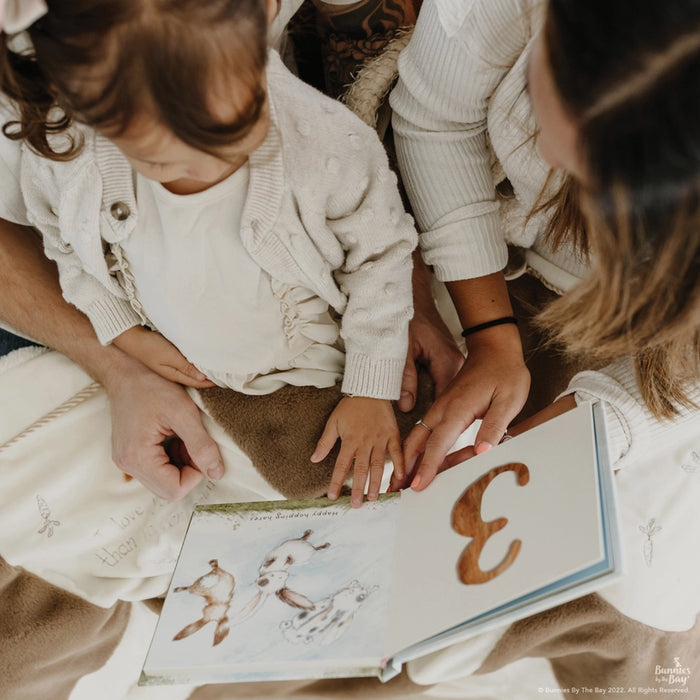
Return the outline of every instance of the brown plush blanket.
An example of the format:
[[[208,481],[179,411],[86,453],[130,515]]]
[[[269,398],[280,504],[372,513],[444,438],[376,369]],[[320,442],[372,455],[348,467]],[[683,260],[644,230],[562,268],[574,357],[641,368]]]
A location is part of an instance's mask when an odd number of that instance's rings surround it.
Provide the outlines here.
[[[597,594],[592,594],[512,624],[477,673],[493,672],[512,662],[529,657],[547,657],[565,697],[569,698],[584,695],[608,696],[621,698],[672,691],[685,698],[700,698],[700,618],[690,630],[678,632],[663,631],[643,624],[625,616]],[[669,678],[675,669],[675,680]],[[659,667],[667,672],[658,673]]]
[[[0,696],[3,700],[60,699],[67,698],[77,681],[84,675],[100,668],[108,659],[121,639],[128,621],[130,604],[121,602],[107,611],[48,583],[24,570],[12,567],[0,558],[0,599],[2,603],[0,618]]]
[[[339,386],[322,389],[311,387],[286,386],[269,395],[246,395],[229,389],[217,387],[200,391],[205,409],[226,431],[233,440],[251,460],[257,469],[272,487],[289,499],[323,496],[327,490],[339,448],[339,442],[324,461],[312,464],[309,458],[322,434],[326,421],[342,397]],[[427,371],[419,370],[418,400],[413,410],[407,414],[395,409],[402,441],[413,426],[425,413],[432,402],[434,393],[432,381]]]

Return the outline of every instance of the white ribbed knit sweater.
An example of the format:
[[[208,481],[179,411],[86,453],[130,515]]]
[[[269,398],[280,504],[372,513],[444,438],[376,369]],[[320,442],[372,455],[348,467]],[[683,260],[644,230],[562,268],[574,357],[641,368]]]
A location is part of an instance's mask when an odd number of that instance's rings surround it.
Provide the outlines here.
[[[566,289],[586,272],[570,253],[555,255],[539,239],[543,219],[534,217],[527,226],[522,226],[545,181],[549,169],[537,152],[532,138],[535,126],[525,84],[528,53],[543,17],[542,0],[425,0],[410,44],[399,59],[400,80],[391,97],[396,144],[403,179],[419,225],[424,258],[442,281],[479,277],[503,269],[507,258],[506,241],[527,248],[527,260],[552,288]],[[655,420],[642,401],[631,361],[621,360],[598,372],[586,371],[574,377],[566,393],[576,392],[577,400],[600,399],[606,401],[612,455],[620,467],[662,440],[671,424]],[[494,188],[494,170],[508,176],[517,197],[505,218],[500,214]],[[673,426],[688,420],[692,413],[683,408]],[[700,406],[700,386],[695,386],[691,395]]]

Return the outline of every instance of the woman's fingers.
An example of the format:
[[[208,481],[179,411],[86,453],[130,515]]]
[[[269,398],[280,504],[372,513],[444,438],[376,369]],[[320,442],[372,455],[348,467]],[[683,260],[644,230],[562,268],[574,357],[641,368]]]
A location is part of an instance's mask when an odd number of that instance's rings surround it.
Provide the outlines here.
[[[473,421],[467,422],[462,419],[448,419],[439,424],[433,431],[427,441],[420,465],[410,485],[412,489],[420,491],[427,487],[433,480],[440,470],[449,451],[462,433]]]

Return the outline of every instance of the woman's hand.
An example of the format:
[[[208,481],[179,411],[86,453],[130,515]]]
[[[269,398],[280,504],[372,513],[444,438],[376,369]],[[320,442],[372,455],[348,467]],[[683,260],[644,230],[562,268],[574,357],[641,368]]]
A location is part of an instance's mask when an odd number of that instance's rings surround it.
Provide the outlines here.
[[[125,473],[137,479],[157,496],[172,501],[180,500],[205,477],[219,480],[225,471],[218,446],[205,430],[197,407],[181,386],[159,376],[136,360],[113,349],[114,356],[108,368],[98,375],[108,395],[112,420],[112,447],[114,463]]]
[[[468,354],[461,369],[404,441],[405,474],[402,479],[397,473],[392,478],[389,490],[397,490],[409,484],[416,490],[425,489],[444,465],[446,455],[461,434],[478,418],[482,423],[476,437],[475,448],[477,453],[487,450],[499,442],[510,422],[521,409],[527,398],[531,378],[524,362],[520,337],[516,325],[510,323],[486,328],[468,336]],[[446,283],[462,325],[466,328],[513,314],[504,277],[501,273],[494,273],[483,277]],[[421,300],[426,294],[424,283],[421,288],[415,287],[416,308],[420,308]]]
[[[438,397],[419,424],[415,426],[404,442],[405,477],[401,480],[395,473],[390,488],[395,491],[409,484],[416,490],[421,490],[428,486],[443,466],[448,452],[462,433],[477,419],[483,420],[475,440],[475,453],[483,452],[500,441],[510,422],[523,406],[528,395],[530,379],[523,358],[519,335],[514,325],[492,327],[479,333],[470,343],[469,353],[462,368],[446,390]]]
[[[213,387],[213,383],[181,354],[177,348],[159,333],[147,329],[142,326],[135,326],[120,334],[113,340],[113,344],[124,352],[138,360],[165,379],[199,389]]]
[[[514,426],[509,427],[508,432],[510,436],[514,437],[576,407],[575,397],[571,394],[562,397],[532,416]],[[473,444],[449,454],[445,460],[444,468],[450,468],[476,455]]]
[[[403,458],[398,427],[390,401],[363,397],[345,397],[339,403],[327,421],[325,428],[310,459],[313,463],[321,461],[329,454],[339,437],[342,442],[328,490],[328,498],[337,499],[349,471],[353,467],[353,479],[351,501],[352,507],[360,507],[363,501],[366,483],[369,475],[368,500],[374,500],[378,498],[387,452],[392,460],[395,473],[403,474]]]

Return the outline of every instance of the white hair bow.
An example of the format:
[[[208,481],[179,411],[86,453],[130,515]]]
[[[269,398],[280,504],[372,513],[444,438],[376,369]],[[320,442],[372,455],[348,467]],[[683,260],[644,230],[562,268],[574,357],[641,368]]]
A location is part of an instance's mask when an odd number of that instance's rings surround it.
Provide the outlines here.
[[[46,3],[42,0],[0,0],[0,29],[7,34],[12,34],[20,32],[26,29],[48,11]]]

